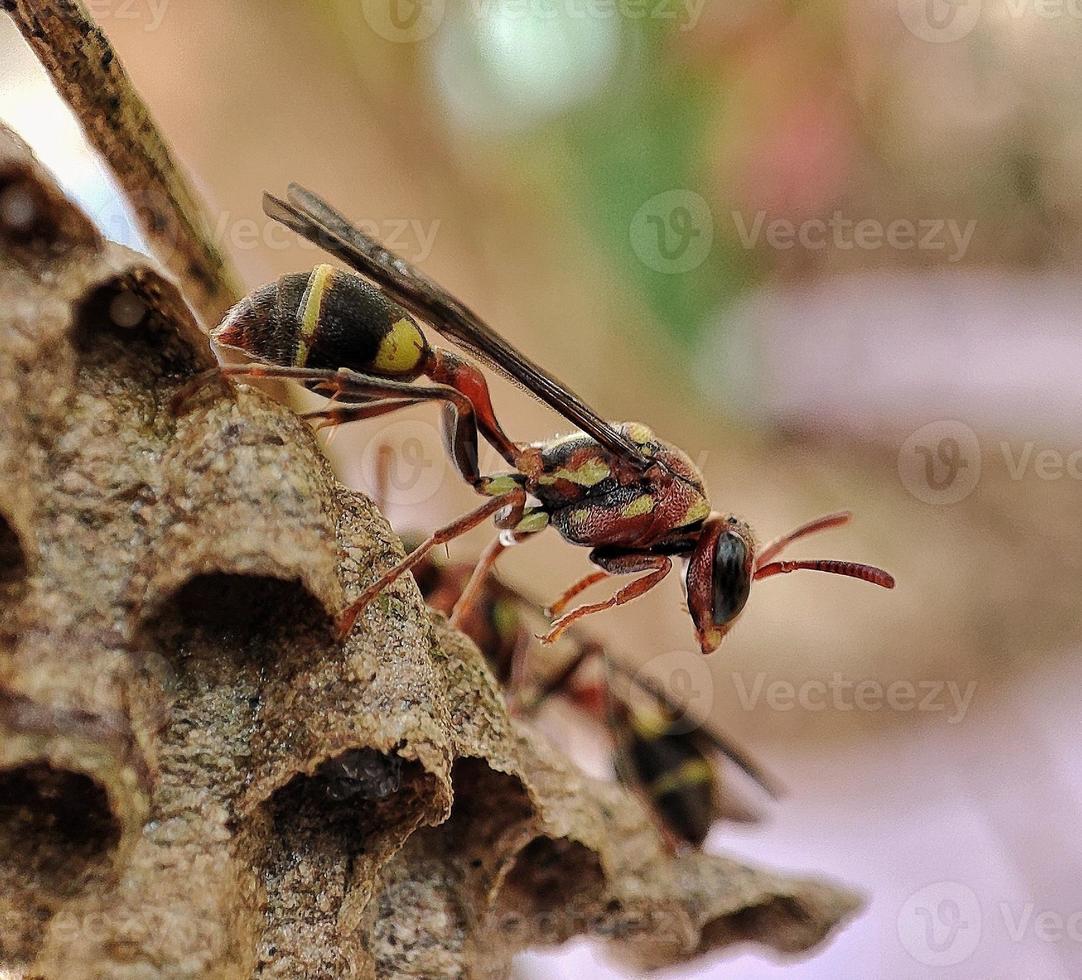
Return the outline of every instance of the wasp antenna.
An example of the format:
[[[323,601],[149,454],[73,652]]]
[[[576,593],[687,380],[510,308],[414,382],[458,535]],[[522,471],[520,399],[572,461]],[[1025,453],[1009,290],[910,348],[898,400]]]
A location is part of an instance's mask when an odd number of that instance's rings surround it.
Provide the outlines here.
[[[875,566],[838,560],[806,560],[802,561],[778,561],[757,568],[754,574],[756,580],[779,574],[783,574],[801,570],[813,570],[855,578],[889,589],[895,588],[895,580],[888,572]]]
[[[764,565],[774,558],[793,542],[808,535],[846,524],[852,517],[852,513],[848,511],[840,511],[816,518],[777,538],[770,542],[761,549],[757,559],[760,565]]]

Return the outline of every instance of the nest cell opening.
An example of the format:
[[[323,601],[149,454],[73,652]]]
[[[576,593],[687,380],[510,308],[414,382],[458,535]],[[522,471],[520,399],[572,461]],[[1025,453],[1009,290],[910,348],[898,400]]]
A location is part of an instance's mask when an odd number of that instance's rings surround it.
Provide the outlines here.
[[[84,774],[54,767],[44,762],[34,762],[0,772],[0,877],[7,881],[35,882],[40,889],[43,884],[57,895],[67,895],[83,882],[89,872],[106,863],[120,836],[120,826],[112,811],[104,787]]]
[[[749,905],[729,914],[708,921],[702,928],[699,945],[704,950],[740,942],[762,942],[771,937],[779,937],[800,932],[793,926],[813,927],[816,918],[800,900],[793,896],[775,895],[758,905]],[[804,947],[799,943],[794,945],[793,953]]]
[[[89,776],[37,761],[0,771],[0,921],[5,925],[0,934],[0,976],[5,976],[3,965],[31,962],[40,946],[45,924],[64,901],[77,895],[94,880],[107,874],[121,829],[109,805],[106,791]]]
[[[115,277],[92,289],[78,306],[73,333],[73,340],[84,370],[107,365],[116,373],[158,384],[171,379],[180,381],[190,376],[196,368],[196,354],[177,334],[168,316],[160,311],[161,300],[152,280],[147,276],[132,274]]]
[[[565,838],[538,836],[520,851],[506,880],[502,894],[507,904],[525,915],[540,921],[553,914],[565,910],[571,893],[580,901],[597,902],[605,890],[605,877],[598,854],[580,842]]]
[[[60,236],[61,232],[57,222],[56,209],[45,193],[40,184],[18,169],[0,174],[0,242],[17,249],[40,243],[45,246],[51,246]]]
[[[467,874],[477,879],[480,891],[484,891],[502,869],[516,832],[535,817],[534,808],[524,785],[518,777],[493,770],[484,759],[464,758],[455,762],[452,772],[454,802],[449,820],[431,832],[439,834],[446,840],[449,852],[458,854],[468,869]]]
[[[312,774],[299,774],[274,793],[267,804],[278,838],[285,839],[294,834],[320,837],[326,849],[348,857],[364,850],[365,837],[411,817],[413,805],[425,795],[421,785],[429,782],[420,764],[402,758],[395,751],[385,752],[369,747],[359,747],[346,750],[322,762]]]
[[[142,632],[147,645],[176,667],[183,667],[186,661],[248,663],[277,662],[284,659],[294,660],[310,647],[315,657],[334,627],[325,609],[301,582],[265,576],[214,572],[194,575],[143,621]]]
[[[26,558],[19,537],[10,523],[0,514],[0,637],[10,637],[13,631],[14,612],[26,595],[28,570]]]

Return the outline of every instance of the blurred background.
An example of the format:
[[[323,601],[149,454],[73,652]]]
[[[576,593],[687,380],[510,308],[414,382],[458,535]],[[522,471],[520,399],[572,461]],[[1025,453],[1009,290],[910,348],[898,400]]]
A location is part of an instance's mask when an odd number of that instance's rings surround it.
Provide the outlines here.
[[[589,630],[758,757],[788,789],[759,827],[716,826],[707,846],[790,871],[822,872],[864,890],[868,909],[813,958],[795,964],[748,949],[672,971],[667,976],[1065,978],[1082,976],[1082,848],[1076,839],[1082,768],[1077,759],[1082,525],[1082,342],[1077,329],[1082,248],[1082,9],[1071,0],[823,0],[819,3],[682,0],[309,0],[95,0],[89,4],[209,205],[215,234],[250,288],[320,260],[261,215],[260,192],[301,180],[444,284],[611,418],[644,420],[703,467],[716,509],[741,514],[767,539],[825,511],[853,509],[853,526],[800,545],[794,556],[847,558],[887,566],[900,582],[893,594],[830,576],[790,575],[758,585],[739,626],[709,660],[698,654],[676,576],[644,600],[588,621]],[[328,447],[347,483],[369,489],[379,444],[400,446],[387,510],[399,531],[433,529],[475,504],[443,457],[433,408],[333,432]],[[134,222],[20,39],[0,17],[0,117],[15,127],[113,237],[138,245]],[[587,569],[586,555],[551,534],[507,556],[505,578],[546,601]],[[623,976],[588,943],[522,957],[522,977]],[[543,439],[568,426],[511,385],[492,382],[504,426],[518,440]],[[548,725],[589,768],[605,769],[598,731],[570,727],[555,704]],[[488,528],[453,545],[454,558],[475,556],[492,532]]]

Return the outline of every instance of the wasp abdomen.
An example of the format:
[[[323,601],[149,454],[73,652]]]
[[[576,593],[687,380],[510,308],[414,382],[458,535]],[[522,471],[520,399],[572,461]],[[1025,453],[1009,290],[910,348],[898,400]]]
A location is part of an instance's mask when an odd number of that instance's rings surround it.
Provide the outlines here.
[[[228,312],[220,325],[211,332],[212,339],[219,345],[237,349],[258,360],[277,365],[290,366],[294,363],[296,344],[296,329],[291,317],[280,314],[284,305],[279,296],[283,290],[295,292],[298,302],[309,276],[302,274],[295,274],[284,277],[276,283],[266,284],[244,298]]]
[[[669,827],[682,839],[698,847],[703,843],[714,820],[714,802],[716,794],[716,777],[713,767],[688,737],[669,727],[648,731],[634,725],[628,751],[635,776]]]
[[[256,290],[233,308],[212,335],[217,343],[242,350],[260,360],[285,366],[336,369],[343,366],[366,374],[411,379],[421,373],[430,351],[425,337],[410,314],[360,277],[322,264],[307,274],[291,274]]]

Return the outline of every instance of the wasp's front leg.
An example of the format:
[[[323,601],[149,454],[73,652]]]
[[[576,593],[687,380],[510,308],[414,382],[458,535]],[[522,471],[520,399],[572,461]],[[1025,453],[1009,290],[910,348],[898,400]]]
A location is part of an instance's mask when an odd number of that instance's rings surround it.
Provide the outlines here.
[[[540,638],[543,644],[552,644],[574,622],[584,617],[628,602],[643,595],[658,585],[671,572],[672,562],[670,556],[638,551],[616,551],[595,549],[590,556],[591,560],[610,575],[648,572],[618,590],[614,595],[603,601],[578,607],[556,620],[548,632]]]
[[[340,638],[345,638],[351,630],[358,616],[376,596],[423,559],[432,549],[464,534],[488,518],[506,510],[512,513],[520,513],[526,502],[526,491],[520,486],[489,500],[485,504],[448,525],[436,531],[404,559],[388,571],[377,581],[364,590],[339,618],[338,629]]]
[[[461,629],[483,592],[487,580],[494,570],[495,564],[505,551],[544,529],[548,524],[548,513],[541,507],[519,508],[497,516],[496,525],[504,530],[483,551],[452,611],[449,622]]]

